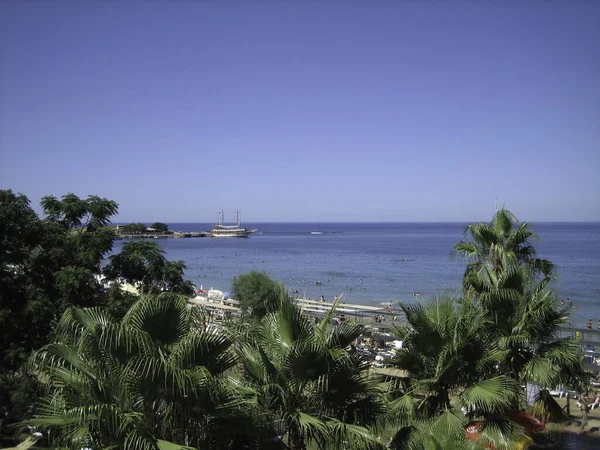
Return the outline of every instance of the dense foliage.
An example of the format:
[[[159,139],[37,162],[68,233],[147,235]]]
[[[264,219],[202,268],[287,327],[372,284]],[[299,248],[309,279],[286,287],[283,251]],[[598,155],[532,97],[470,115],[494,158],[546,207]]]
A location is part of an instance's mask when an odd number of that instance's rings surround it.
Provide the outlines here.
[[[116,321],[97,308],[67,310],[58,326],[55,341],[33,354],[29,368],[39,375],[48,389],[37,416],[27,422],[45,432],[51,430],[49,446],[75,448],[107,448],[112,446],[130,448],[170,448],[169,443],[216,449],[236,448],[247,438],[235,430],[245,428],[238,423],[251,422],[246,412],[252,411],[252,395],[227,374],[236,362],[231,341],[224,332],[207,327],[198,309],[188,309],[185,298],[172,294],[163,294],[147,297],[134,304],[121,321]]]
[[[123,234],[134,234],[157,233],[169,233],[169,229],[167,224],[159,222],[155,222],[148,227],[145,223],[132,223],[125,225],[119,227],[119,231]]]
[[[118,210],[117,202],[95,196],[80,198],[74,194],[66,194],[60,199],[50,195],[41,199],[41,204],[44,217],[40,218],[32,208],[26,196],[7,190],[0,190],[0,331],[0,432],[0,436],[6,432],[6,425],[24,418],[33,412],[37,395],[35,378],[27,375],[23,369],[23,365],[32,351],[40,348],[49,342],[53,330],[64,311],[71,307],[85,307],[102,306],[115,317],[121,317],[136,300],[137,296],[123,291],[116,285],[106,290],[101,282],[103,261],[112,250],[115,237],[113,229],[109,227],[111,218]],[[158,249],[152,248],[154,252],[159,254],[162,271],[150,270],[151,274],[144,279],[145,283],[155,285],[164,281],[163,287],[190,293],[190,284],[182,279],[184,263],[166,261]],[[137,270],[124,264],[120,268],[127,273]]]
[[[279,301],[280,293],[280,289],[276,282],[263,272],[251,271],[234,279],[231,290],[231,296],[240,302],[240,307],[244,316],[260,319],[270,312],[274,310]]]
[[[115,237],[109,220],[118,210],[115,202],[94,196],[82,199],[72,194],[41,199],[45,218],[39,218],[24,195],[0,190],[0,403],[3,424],[20,420],[39,429],[45,438],[37,444],[66,448],[215,449],[305,449],[380,448],[384,444],[376,436],[383,426],[395,426],[396,433],[388,447],[396,449],[512,448],[527,439],[517,412],[526,407],[545,418],[558,409],[547,389],[559,384],[585,388],[587,380],[575,342],[559,338],[559,329],[569,318],[549,287],[555,275],[552,263],[535,256],[534,233],[505,209],[498,211],[490,223],[471,224],[453,252],[467,259],[461,298],[437,298],[423,304],[399,304],[408,321],[392,331],[404,344],[391,361],[396,369],[379,380],[358,356],[353,345],[366,329],[350,320],[333,323],[333,310],[319,322],[302,314],[283,287],[262,272],[251,272],[234,279],[231,296],[240,301],[242,316],[234,323],[217,326],[186,301],[194,286],[183,278],[185,267],[182,261],[168,261],[154,239],[124,242],[120,253],[110,255]],[[522,386],[529,383],[542,389],[534,407],[527,404]],[[146,232],[145,224],[131,224],[128,232]],[[464,431],[469,424],[477,429],[478,440]],[[136,294],[120,289],[126,282],[137,288]],[[43,399],[36,402],[42,384]],[[164,230],[157,222],[151,228]]]
[[[120,253],[110,256],[109,262],[104,269],[104,274],[108,280],[115,281],[123,280],[134,285],[139,286],[142,291],[147,293],[174,292],[190,295],[194,294],[194,287],[192,283],[183,279],[185,267],[184,261],[169,261],[165,258],[163,249],[154,240],[135,240],[124,244]]]
[[[149,227],[152,228],[155,232],[160,233],[167,233],[169,232],[169,228],[167,224],[159,222],[155,222]]]
[[[589,379],[582,367],[582,358],[574,341],[559,338],[559,330],[568,320],[568,313],[559,307],[557,299],[548,286],[553,278],[553,265],[548,261],[537,258],[530,240],[537,238],[526,223],[520,223],[508,210],[500,209],[489,224],[481,223],[469,225],[466,230],[466,238],[455,246],[454,253],[462,254],[468,262],[463,281],[463,299],[436,299],[425,305],[401,305],[407,317],[407,325],[396,328],[395,333],[405,343],[394,359],[395,366],[406,374],[391,381],[391,395],[396,411],[405,417],[412,417],[398,433],[402,438],[394,441],[394,448],[421,448],[428,443],[444,447],[448,446],[435,431],[441,421],[452,430],[452,446],[468,445],[463,428],[469,420],[478,422],[481,445],[495,444],[495,448],[511,448],[524,439],[523,430],[514,419],[515,413],[527,405],[522,385],[528,383],[541,389],[534,411],[546,419],[552,411],[561,411],[547,390],[563,383],[576,387],[585,386]]]
[[[361,361],[347,349],[364,331],[363,327],[355,323],[346,322],[339,326],[332,326],[333,310],[318,324],[302,313],[290,300],[285,289],[279,287],[279,298],[272,307],[273,311],[264,315],[257,326],[252,328],[248,334],[243,334],[238,346],[244,382],[255,390],[260,410],[285,438],[290,449],[297,450],[306,449],[306,444],[312,442],[321,449],[343,448],[345,443],[353,448],[377,448],[381,445],[366,428],[376,426],[386,409],[377,387],[368,376],[369,364]]]
[[[115,202],[94,196],[83,199],[69,193],[60,200],[54,197],[44,197],[41,202],[46,219],[40,219],[31,207],[28,199],[23,195],[4,190],[0,192],[0,287],[0,337],[0,425],[20,419],[31,412],[34,403],[35,391],[33,380],[27,378],[21,368],[31,351],[47,343],[53,328],[66,308],[72,306],[91,306],[97,303],[102,290],[95,277],[100,273],[100,262],[112,248],[114,233],[106,226],[118,207]]]
[[[128,234],[141,234],[146,232],[148,227],[143,223],[132,223],[127,225],[120,227],[120,231],[123,233]]]

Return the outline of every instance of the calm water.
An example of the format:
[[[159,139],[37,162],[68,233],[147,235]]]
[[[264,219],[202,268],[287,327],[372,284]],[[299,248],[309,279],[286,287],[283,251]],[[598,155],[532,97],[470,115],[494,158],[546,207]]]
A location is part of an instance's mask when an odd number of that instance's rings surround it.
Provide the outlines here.
[[[171,260],[184,260],[188,268],[186,276],[200,286],[228,291],[234,276],[253,270],[265,271],[301,295],[318,299],[322,294],[329,300],[342,293],[347,303],[375,304],[385,301],[422,301],[437,293],[456,291],[460,286],[464,265],[460,259],[450,260],[450,252],[454,244],[460,240],[466,224],[448,223],[323,224],[311,223],[279,223],[275,224],[243,224],[251,229],[260,226],[260,233],[247,239],[218,239],[212,238],[166,239],[158,240]],[[552,260],[558,267],[559,280],[556,286],[561,298],[569,297],[578,308],[573,315],[575,325],[583,326],[589,317],[596,323],[600,316],[600,223],[543,223],[533,226],[540,237],[538,256]],[[174,224],[169,224],[170,229],[178,231],[202,231],[210,229],[210,224]],[[311,235],[311,231],[320,231],[322,235]],[[123,241],[118,241],[115,250],[118,251]],[[412,296],[413,292],[420,292],[419,297]]]

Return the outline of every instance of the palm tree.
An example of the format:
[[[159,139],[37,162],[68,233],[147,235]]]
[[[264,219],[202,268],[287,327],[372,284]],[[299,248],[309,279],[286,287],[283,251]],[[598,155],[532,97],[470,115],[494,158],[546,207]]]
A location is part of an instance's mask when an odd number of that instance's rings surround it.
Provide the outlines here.
[[[147,240],[125,242],[120,253],[109,256],[109,263],[103,268],[103,274],[110,280],[124,280],[132,284],[140,286],[143,293],[156,294],[165,291],[169,291],[189,295],[195,293],[192,283],[183,278],[186,267],[183,261],[170,261],[166,259],[164,249],[155,242]]]
[[[473,224],[466,228],[471,240],[457,243],[454,251],[462,253],[469,260],[463,281],[464,297],[477,300],[474,306],[484,313],[488,324],[487,328],[499,347],[506,355],[499,367],[503,374],[511,377],[520,384],[530,382],[546,388],[565,383],[581,385],[587,382],[576,343],[569,339],[560,339],[560,327],[565,325],[568,319],[568,312],[563,308],[559,308],[555,293],[548,288],[553,278],[551,261],[535,258],[535,250],[528,240],[537,237],[525,223],[520,224],[511,212],[503,209],[498,211],[490,224]],[[551,396],[543,395],[541,397],[551,401]],[[546,404],[551,409],[555,405]]]
[[[407,324],[392,329],[398,340],[403,341],[403,348],[397,352],[392,361],[393,365],[407,374],[402,381],[404,385],[410,386],[412,395],[421,395],[422,399],[419,405],[420,415],[427,417],[451,408],[450,397],[455,394],[462,388],[494,374],[494,365],[501,360],[503,355],[491,340],[485,328],[485,316],[479,311],[467,305],[463,308],[453,299],[436,299],[426,304],[399,304],[407,319]]]
[[[488,432],[483,434],[485,442],[515,442],[522,438],[516,427],[507,422],[506,414],[523,395],[517,382],[499,371],[499,365],[505,357],[506,351],[502,350],[489,332],[485,313],[470,303],[451,299],[435,299],[426,304],[399,304],[407,317],[407,324],[394,328],[394,333],[398,339],[403,341],[403,347],[392,360],[392,364],[402,372],[401,376],[389,378],[392,399],[391,406],[401,415],[411,418],[400,431],[395,441],[395,448],[449,448],[451,440],[455,448],[471,445],[465,433],[466,418],[458,415],[461,406],[469,419],[480,418]],[[442,435],[437,431],[440,427],[448,430]]]
[[[29,367],[47,387],[47,395],[41,403],[38,416],[26,423],[47,431],[52,446],[107,448],[171,449],[193,446],[200,448],[237,448],[240,439],[247,438],[236,433],[246,421],[250,421],[252,392],[230,378],[230,372],[236,361],[231,342],[224,332],[204,326],[198,310],[188,308],[185,299],[173,294],[146,297],[135,303],[121,321],[117,322],[108,314],[97,308],[67,310],[58,327],[55,341],[33,354]]]
[[[489,319],[490,331],[494,334],[500,348],[507,353],[501,365],[501,371],[522,384],[527,382],[535,384],[546,390],[539,397],[545,404],[536,410],[538,414],[548,418],[550,410],[557,410],[555,402],[547,393],[547,389],[562,384],[573,386],[586,386],[589,382],[589,377],[583,369],[581,356],[577,342],[570,338],[560,338],[560,328],[568,322],[569,314],[565,308],[559,308],[555,293],[547,288],[550,279],[546,277],[536,284],[530,279],[528,273],[521,269],[514,269],[510,275],[503,275],[498,278],[489,278],[483,277],[473,284],[482,287],[480,299]]]
[[[487,266],[480,272],[470,272],[466,274],[464,284],[470,293],[475,293],[478,300],[477,306],[485,316],[488,324],[488,330],[497,341],[499,348],[507,352],[502,364],[502,372],[521,383],[530,382],[546,387],[552,387],[566,382],[579,384],[587,382],[581,363],[581,357],[576,344],[572,339],[560,339],[560,327],[567,323],[569,315],[565,308],[559,308],[555,293],[547,288],[552,279],[547,276],[537,281],[525,266],[509,266],[497,274]]]
[[[362,326],[346,321],[336,326],[332,325],[333,310],[329,312],[319,324],[302,314],[290,299],[285,289],[281,286],[279,303],[275,311],[267,313],[240,344],[238,350],[245,380],[256,390],[260,407],[292,450],[304,450],[310,441],[322,449],[343,448],[345,442],[351,443],[352,448],[374,448],[380,446],[366,427],[375,426],[384,408],[376,387],[368,377],[368,365],[360,361],[355,354],[347,350],[363,332]]]
[[[482,432],[470,437],[467,433],[472,425],[465,426],[465,420],[461,413],[453,411],[444,411],[437,416],[427,419],[413,420],[412,424],[401,429],[392,439],[388,446],[392,450],[487,450],[491,448],[502,449],[511,449],[518,448],[513,443],[523,440],[517,426],[507,421],[485,422],[486,429],[476,421],[470,424],[476,424]],[[503,440],[507,445],[503,445]],[[490,445],[492,441],[495,445]]]
[[[545,277],[553,275],[554,266],[550,261],[536,257],[536,250],[531,240],[539,241],[538,237],[526,222],[520,223],[514,214],[503,208],[497,211],[490,223],[475,223],[468,225],[465,231],[466,238],[455,245],[451,255],[462,255],[468,263],[465,271],[464,282],[465,291],[472,291],[469,283],[469,275],[473,273],[500,275],[512,267],[519,266],[525,267],[529,273],[535,276],[540,274]]]

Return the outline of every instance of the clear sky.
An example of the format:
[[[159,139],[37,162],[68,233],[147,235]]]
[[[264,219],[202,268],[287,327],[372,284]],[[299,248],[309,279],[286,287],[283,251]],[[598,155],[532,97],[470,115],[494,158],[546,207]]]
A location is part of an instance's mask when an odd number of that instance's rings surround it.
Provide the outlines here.
[[[79,2],[74,1],[0,2],[0,186],[27,194],[35,205],[44,194],[98,194],[120,203],[119,221],[214,221],[221,206],[230,218],[239,206],[245,221],[463,221],[491,219],[496,197],[524,221],[600,221],[600,1],[455,2],[367,1],[127,1]]]

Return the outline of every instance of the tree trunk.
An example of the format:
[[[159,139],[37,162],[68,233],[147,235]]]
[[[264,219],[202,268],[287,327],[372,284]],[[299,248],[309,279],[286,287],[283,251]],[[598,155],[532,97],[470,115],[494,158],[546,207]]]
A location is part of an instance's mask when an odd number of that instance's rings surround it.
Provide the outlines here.
[[[448,390],[444,389],[443,392],[443,396],[444,408],[445,410],[449,410],[451,405],[449,394]]]
[[[304,441],[304,437],[300,433],[298,429],[292,427],[288,433],[288,445],[291,450],[306,450],[306,445]]]

